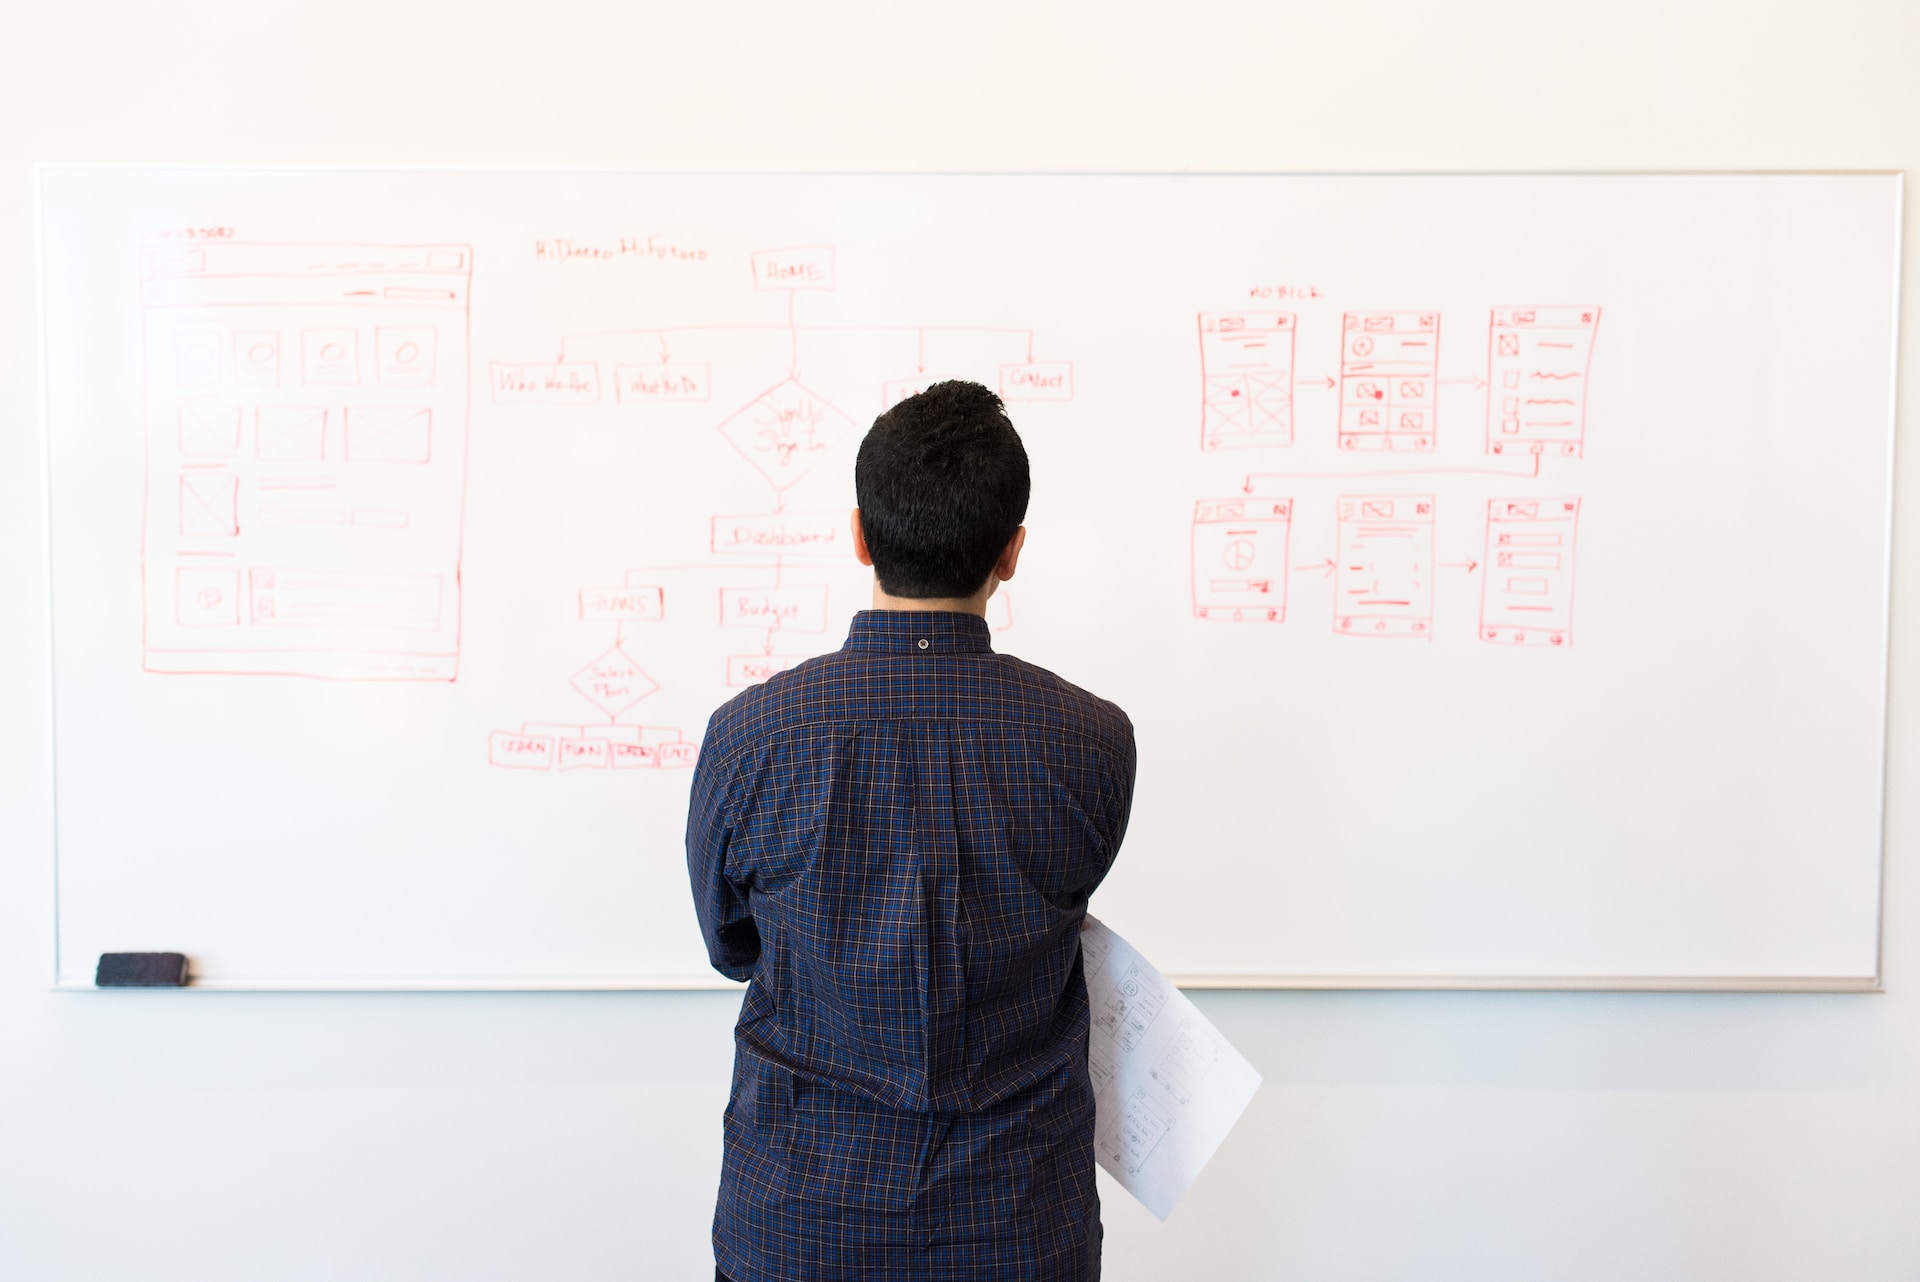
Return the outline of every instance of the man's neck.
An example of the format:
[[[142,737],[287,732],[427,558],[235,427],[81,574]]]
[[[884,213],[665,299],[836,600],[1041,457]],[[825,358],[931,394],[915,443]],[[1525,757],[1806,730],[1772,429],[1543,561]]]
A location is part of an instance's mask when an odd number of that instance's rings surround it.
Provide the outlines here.
[[[985,617],[987,602],[1000,582],[997,578],[990,576],[979,592],[964,598],[921,598],[899,597],[886,593],[875,580],[871,607],[876,610],[889,611],[966,613]]]

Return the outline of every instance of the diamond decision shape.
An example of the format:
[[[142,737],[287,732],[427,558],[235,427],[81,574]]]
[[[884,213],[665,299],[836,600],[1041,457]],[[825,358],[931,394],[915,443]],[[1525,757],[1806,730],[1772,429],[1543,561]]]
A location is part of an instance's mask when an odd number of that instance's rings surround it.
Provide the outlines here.
[[[851,419],[827,401],[790,378],[759,396],[719,425],[721,433],[778,489],[784,489],[801,479],[827,451],[855,427]]]
[[[576,690],[612,717],[616,716],[661,688],[636,662],[616,645],[596,658],[573,676],[571,683]]]

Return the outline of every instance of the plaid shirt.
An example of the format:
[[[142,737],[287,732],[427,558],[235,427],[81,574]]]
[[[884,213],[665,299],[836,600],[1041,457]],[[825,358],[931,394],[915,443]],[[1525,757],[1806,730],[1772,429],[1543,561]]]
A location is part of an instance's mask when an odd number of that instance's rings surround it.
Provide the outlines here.
[[[713,966],[749,985],[740,1014],[714,1237],[718,1265],[734,1282],[1097,1278],[1100,1236],[1093,1150],[1094,1104],[1087,1071],[1088,1001],[1077,938],[1089,896],[1111,866],[1127,823],[1136,766],[1132,727],[1124,713],[1040,668],[992,651],[985,621],[968,614],[862,611],[844,646],[743,693],[713,714],[694,776],[687,840],[693,895]]]

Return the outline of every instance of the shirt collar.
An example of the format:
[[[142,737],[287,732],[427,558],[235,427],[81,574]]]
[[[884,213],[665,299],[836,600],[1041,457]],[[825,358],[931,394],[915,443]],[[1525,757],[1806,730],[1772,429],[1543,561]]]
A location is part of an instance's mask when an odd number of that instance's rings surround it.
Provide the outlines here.
[[[989,628],[984,618],[973,614],[954,612],[863,610],[854,616],[845,648],[850,651],[909,654],[991,653],[992,649]]]

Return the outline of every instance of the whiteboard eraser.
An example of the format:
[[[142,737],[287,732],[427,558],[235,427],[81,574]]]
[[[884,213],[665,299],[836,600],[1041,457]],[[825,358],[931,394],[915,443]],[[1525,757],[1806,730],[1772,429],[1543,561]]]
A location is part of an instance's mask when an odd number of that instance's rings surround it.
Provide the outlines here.
[[[96,987],[179,987],[187,984],[188,965],[186,955],[170,952],[101,953],[96,972]]]

